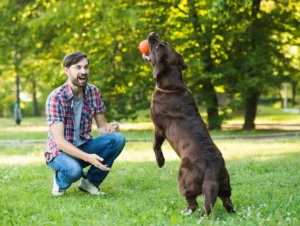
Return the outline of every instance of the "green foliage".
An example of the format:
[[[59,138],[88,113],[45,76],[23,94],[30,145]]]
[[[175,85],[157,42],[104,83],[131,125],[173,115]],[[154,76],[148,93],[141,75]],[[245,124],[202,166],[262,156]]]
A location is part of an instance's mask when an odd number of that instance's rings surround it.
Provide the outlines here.
[[[170,42],[184,57],[189,68],[184,74],[185,81],[194,94],[199,104],[209,109],[214,109],[218,114],[215,120],[219,124],[228,117],[229,110],[243,107],[247,98],[257,92],[265,94],[273,90],[278,90],[282,81],[298,83],[299,79],[299,19],[299,3],[295,1],[260,1],[259,8],[253,8],[254,1],[196,1],[192,0],[162,1],[119,1],[89,0],[48,1],[42,0],[20,1],[13,0],[0,2],[0,21],[2,28],[0,32],[0,79],[6,81],[0,90],[0,116],[11,116],[14,103],[15,75],[21,76],[22,106],[24,115],[32,115],[36,111],[27,109],[39,105],[39,113],[43,114],[45,101],[50,91],[62,84],[66,78],[61,67],[61,62],[64,55],[74,50],[82,50],[90,56],[91,70],[89,81],[101,89],[107,108],[107,119],[136,119],[137,111],[149,108],[153,84],[150,65],[142,60],[138,47],[140,41],[146,38],[149,32],[156,31],[164,41]],[[233,102],[221,110],[214,99],[217,92],[227,93]],[[208,113],[208,123],[212,121]],[[26,93],[30,98],[23,98]]]

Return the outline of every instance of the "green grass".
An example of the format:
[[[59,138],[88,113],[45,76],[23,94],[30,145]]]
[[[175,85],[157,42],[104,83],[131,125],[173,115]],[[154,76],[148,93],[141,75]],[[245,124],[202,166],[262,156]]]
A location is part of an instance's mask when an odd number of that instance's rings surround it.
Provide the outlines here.
[[[194,215],[184,216],[179,211],[187,206],[185,200],[180,194],[177,188],[177,174],[180,161],[174,152],[166,142],[163,147],[166,160],[165,166],[160,169],[156,165],[151,142],[128,142],[124,150],[115,163],[108,177],[101,186],[102,191],[108,192],[106,196],[96,197],[81,192],[77,189],[79,182],[74,183],[63,197],[53,197],[50,192],[52,187],[53,172],[46,166],[43,156],[45,145],[21,146],[0,146],[0,225],[116,225],[120,226],[133,225],[189,225],[300,225],[300,190],[299,139],[286,138],[286,140],[263,141],[215,140],[225,159],[227,167],[231,175],[233,193],[232,197],[236,210],[236,214],[227,214],[224,210],[220,201],[216,203],[213,213],[204,219],[199,219],[199,209]],[[16,126],[13,119],[0,119],[0,139],[17,140],[45,140],[47,135],[47,128],[44,117],[38,118],[23,118],[21,126]],[[295,124],[300,124],[300,115],[286,114],[277,109],[260,107],[256,123]],[[152,122],[139,119],[135,122],[121,123],[121,129],[127,138],[153,138],[153,127]],[[253,131],[242,131],[233,127],[222,131],[211,131],[212,136],[267,134],[281,132],[275,129],[260,129]],[[235,115],[227,124],[243,123],[243,118],[239,115]],[[95,137],[99,134],[94,126],[92,133]],[[199,197],[198,201],[201,207],[203,197]],[[147,117],[145,111],[140,117]]]
[[[269,124],[273,123],[286,124],[295,124],[299,125],[300,123],[300,119],[299,115],[291,113],[286,113],[281,110],[281,108],[277,108],[266,106],[259,105],[257,111],[257,116],[255,122],[255,123],[260,124]],[[242,112],[238,112],[227,122],[230,123],[243,123],[244,121],[243,114]]]
[[[220,201],[216,203],[213,213],[204,219],[199,220],[199,211],[189,216],[181,215],[180,210],[186,207],[186,202],[177,189],[177,175],[179,164],[178,158],[166,142],[163,147],[166,160],[165,166],[161,169],[157,167],[150,142],[142,143],[127,143],[123,152],[116,161],[110,174],[101,186],[102,191],[108,192],[106,196],[96,197],[80,192],[77,187],[79,182],[73,184],[62,197],[52,197],[51,193],[53,173],[44,163],[43,154],[44,146],[0,146],[0,225],[117,225],[121,226],[132,225],[253,225],[300,225],[299,213],[300,209],[300,190],[299,139],[291,139],[268,142],[228,141],[216,141],[223,154],[231,177],[233,192],[232,198],[236,209],[236,214],[229,214],[224,211]],[[198,201],[201,207],[203,197],[199,197]]]

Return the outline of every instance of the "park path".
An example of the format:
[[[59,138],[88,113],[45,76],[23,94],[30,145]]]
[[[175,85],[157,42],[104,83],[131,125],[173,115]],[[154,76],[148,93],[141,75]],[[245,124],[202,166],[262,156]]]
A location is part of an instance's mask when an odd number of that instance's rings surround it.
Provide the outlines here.
[[[269,140],[288,139],[298,137],[300,137],[300,125],[292,124],[256,124],[256,129],[277,130],[281,132],[267,133],[268,134],[247,135],[226,135],[212,136],[212,140],[250,140],[254,141]],[[41,140],[0,140],[0,146],[19,146],[26,145],[24,146],[31,145],[46,145],[46,138]],[[232,129],[237,130],[242,128],[242,124],[234,123],[230,123],[226,124],[223,124],[222,127],[223,130],[228,130]],[[152,142],[154,138],[150,137],[148,138],[128,138],[126,142]],[[139,125],[143,128],[148,127],[153,124],[145,125],[143,124]],[[126,124],[121,126],[125,129],[133,129],[131,128],[126,128]],[[140,129],[139,127],[134,129]]]
[[[298,131],[274,133],[270,134],[247,135],[232,135],[212,136],[213,141],[214,140],[242,140],[261,141],[265,141],[278,140],[296,138],[300,138],[300,130]],[[19,146],[38,145],[46,145],[46,140],[0,140],[0,146]],[[154,138],[129,138],[128,137],[127,142],[152,142]]]

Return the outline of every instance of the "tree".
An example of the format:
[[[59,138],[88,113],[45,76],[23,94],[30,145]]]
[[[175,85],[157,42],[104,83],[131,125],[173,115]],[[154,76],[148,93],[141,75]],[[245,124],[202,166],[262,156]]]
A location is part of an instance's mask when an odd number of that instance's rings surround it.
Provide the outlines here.
[[[16,123],[20,124],[21,120],[20,111],[20,77],[22,73],[20,69],[20,66],[26,54],[25,50],[27,42],[26,35],[28,28],[24,23],[24,19],[23,8],[32,1],[28,1],[26,2],[17,0],[13,0],[11,1],[5,1],[0,4],[0,17],[1,23],[6,26],[0,26],[2,27],[0,35],[1,43],[1,53],[5,51],[5,63],[12,66],[16,80],[16,93],[15,116]]]
[[[231,108],[242,107],[245,111],[244,129],[255,129],[256,108],[260,96],[271,89],[278,89],[283,81],[299,82],[299,52],[292,54],[290,50],[299,46],[299,3],[294,1],[266,1],[252,0],[238,1],[218,0],[208,1],[204,0],[148,1],[118,1],[92,0],[64,1],[56,0],[50,1],[42,0],[20,1],[14,0],[0,2],[0,16],[2,27],[0,34],[1,59],[0,64],[0,76],[6,76],[5,86],[11,88],[4,91],[0,88],[0,95],[5,102],[5,106],[0,102],[1,115],[8,115],[8,107],[13,108],[13,91],[16,73],[20,76],[22,92],[26,91],[32,95],[33,104],[20,101],[25,114],[43,114],[44,103],[50,91],[63,83],[66,79],[61,66],[61,61],[65,54],[78,49],[87,53],[90,57],[91,68],[90,81],[99,87],[102,92],[107,108],[107,119],[135,119],[137,110],[149,108],[153,84],[153,80],[150,66],[142,60],[138,47],[140,41],[146,38],[151,31],[156,31],[163,41],[168,41],[183,55],[189,67],[184,73],[185,81],[194,94],[199,105],[206,108],[209,129],[218,129]],[[232,101],[226,108],[219,106],[217,95],[220,91],[229,95]],[[28,111],[29,105],[34,110]],[[14,61],[16,55],[18,60]]]
[[[227,10],[231,13],[232,17],[231,26],[235,28],[231,36],[228,37],[228,41],[232,43],[231,48],[227,50],[229,56],[229,60],[224,68],[224,72],[226,76],[229,91],[240,96],[244,105],[244,122],[243,129],[248,130],[255,129],[255,121],[257,110],[258,101],[261,93],[269,87],[277,87],[293,69],[285,55],[284,46],[291,44],[290,37],[295,37],[293,33],[296,20],[292,11],[294,4],[269,2],[264,2],[264,4],[259,0],[253,0],[245,3],[233,4],[226,4]]]

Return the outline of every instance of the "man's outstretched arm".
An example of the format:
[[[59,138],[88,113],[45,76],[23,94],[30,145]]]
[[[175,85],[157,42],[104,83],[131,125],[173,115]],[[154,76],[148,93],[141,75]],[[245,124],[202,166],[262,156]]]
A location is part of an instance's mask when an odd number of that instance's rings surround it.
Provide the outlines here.
[[[111,169],[110,168],[102,164],[103,158],[102,158],[95,154],[89,154],[79,149],[64,138],[64,125],[62,122],[58,122],[51,125],[51,131],[54,137],[54,140],[58,148],[69,155],[85,161],[88,162],[98,168],[105,171],[109,171]]]

